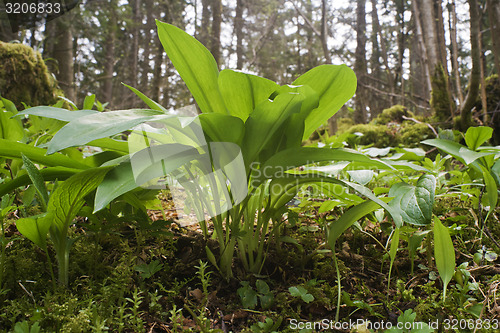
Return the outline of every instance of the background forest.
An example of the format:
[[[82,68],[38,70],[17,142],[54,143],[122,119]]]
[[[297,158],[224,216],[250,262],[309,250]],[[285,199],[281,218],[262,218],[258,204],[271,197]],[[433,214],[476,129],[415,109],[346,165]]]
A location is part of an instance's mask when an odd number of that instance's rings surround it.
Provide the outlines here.
[[[89,0],[79,2],[74,9],[60,17],[32,28],[14,33],[4,24],[0,36],[1,41],[18,40],[40,50],[49,67],[55,74],[67,97],[77,103],[90,93],[96,93],[99,101],[108,103],[110,110],[141,106],[142,102],[120,82],[131,85],[169,109],[192,104],[190,95],[163,51],[155,29],[155,19],[171,23],[193,35],[210,49],[221,68],[235,68],[260,75],[282,84],[293,81],[300,74],[322,63],[345,63],[355,70],[359,82],[351,113],[342,112],[336,117],[352,117],[356,123],[365,123],[374,118],[384,109],[396,104],[403,105],[418,115],[437,113],[437,121],[450,122],[452,117],[462,114],[462,128],[469,126],[471,110],[475,109],[488,116],[480,119],[487,124],[498,110],[498,98],[488,100],[486,80],[499,70],[500,44],[500,26],[491,22],[500,22],[500,0],[447,0],[443,1],[373,0],[341,1],[311,0],[232,0],[152,1],[138,0]],[[430,99],[432,88],[436,97]]]

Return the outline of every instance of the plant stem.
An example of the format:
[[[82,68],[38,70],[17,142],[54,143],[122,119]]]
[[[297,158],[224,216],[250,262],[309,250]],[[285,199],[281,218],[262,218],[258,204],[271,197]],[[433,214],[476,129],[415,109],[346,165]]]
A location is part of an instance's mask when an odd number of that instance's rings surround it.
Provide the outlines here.
[[[3,217],[0,221],[1,225],[1,229],[2,233],[0,239],[1,250],[0,261],[0,290],[2,289],[4,272],[5,266],[5,230]]]
[[[56,291],[56,281],[53,269],[52,262],[52,261],[49,254],[47,246],[45,246],[45,253],[47,258],[50,274],[51,274],[52,284],[54,292]]]
[[[336,271],[337,275],[337,295],[337,306],[336,310],[335,321],[337,322],[339,321],[339,317],[341,300],[341,279],[340,272],[337,261],[335,249],[334,248],[333,254],[333,258]]]
[[[68,286],[68,280],[69,258],[69,251],[66,251],[66,246],[64,246],[63,249],[57,249],[57,254],[56,252],[57,257],[58,267],[58,277],[59,283],[66,287]]]

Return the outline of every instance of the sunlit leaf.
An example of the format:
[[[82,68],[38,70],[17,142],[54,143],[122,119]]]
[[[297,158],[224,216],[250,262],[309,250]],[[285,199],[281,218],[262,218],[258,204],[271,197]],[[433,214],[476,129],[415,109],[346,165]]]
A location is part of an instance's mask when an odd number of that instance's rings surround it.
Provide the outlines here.
[[[475,150],[484,143],[492,137],[493,129],[489,127],[480,126],[478,127],[469,127],[465,135],[465,140],[467,145],[471,150]]]
[[[16,221],[16,226],[19,232],[34,243],[41,248],[45,250],[47,248],[46,237],[47,239],[47,234],[52,224],[51,217],[53,213],[45,213],[40,215],[27,218],[21,218]]]
[[[441,221],[436,217],[434,219],[434,254],[437,268],[441,278],[443,282],[443,300],[446,299],[446,292],[447,286],[453,276],[455,272],[455,253],[452,241],[449,233],[448,228],[442,225]]]
[[[228,113],[221,95],[219,91],[218,78],[219,73],[217,64],[215,60],[208,50],[197,40],[182,30],[174,26],[157,20],[158,34],[160,40],[168,56],[193,96],[202,112],[213,113]]]
[[[258,76],[244,73],[227,69],[223,69],[219,75],[218,82],[220,91],[230,114],[239,118],[245,121],[258,104],[268,99],[275,90],[279,88],[279,85],[272,81]]]
[[[303,136],[303,140],[307,139],[318,127],[324,123],[340,109],[354,94],[356,90],[357,82],[356,76],[352,70],[345,65],[321,65],[314,68],[302,75],[293,82],[294,85],[307,85],[316,91],[319,95],[319,106],[308,115],[305,122],[305,128]]]
[[[402,217],[405,222],[417,225],[428,225],[431,221],[432,215],[432,211],[434,204],[434,200],[436,184],[435,176],[427,174],[420,177],[416,186],[404,183],[397,183],[392,186],[389,192],[389,196],[394,198],[389,205],[395,209],[400,211]]]

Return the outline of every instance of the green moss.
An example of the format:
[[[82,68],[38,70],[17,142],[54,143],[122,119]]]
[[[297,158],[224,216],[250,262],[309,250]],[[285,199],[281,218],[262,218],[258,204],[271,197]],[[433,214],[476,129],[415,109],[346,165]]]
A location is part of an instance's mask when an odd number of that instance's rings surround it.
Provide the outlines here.
[[[399,144],[399,140],[397,136],[395,131],[391,130],[388,126],[383,125],[365,124],[361,124],[350,127],[349,132],[352,133],[359,133],[364,134],[360,137],[359,144],[364,145],[371,145],[382,148],[383,147],[396,146]]]
[[[420,142],[427,139],[435,138],[435,136],[431,129],[425,124],[418,124],[417,123],[402,127],[400,133],[400,141],[403,146],[408,147],[416,147],[420,146]]]
[[[434,138],[435,136],[431,129],[425,124],[421,124],[410,121],[406,121],[401,124],[391,124],[392,121],[388,123],[389,125],[374,124],[375,120],[369,124],[361,124],[352,126],[339,132],[359,133],[363,134],[359,138],[358,144],[363,145],[371,145],[375,147],[382,148],[391,146],[394,147],[401,145],[405,147],[419,147],[421,141],[431,138]],[[409,118],[412,113],[408,113]]]
[[[47,68],[40,53],[35,51],[28,46],[21,44],[8,43],[0,42],[0,95],[14,102],[19,109],[22,105],[22,102],[30,106],[54,104],[57,100],[57,96],[63,96],[62,90],[57,87],[57,82]]]
[[[430,104],[433,111],[435,119],[440,122],[447,121],[451,116],[451,110],[457,106],[451,104],[452,100],[450,97],[450,91],[448,81],[448,77],[445,72],[443,66],[440,64],[435,68],[434,73],[431,77],[431,83],[432,87]]]
[[[404,120],[403,116],[410,117],[414,117],[413,113],[407,110],[407,108],[401,105],[395,105],[387,109],[384,109],[372,122],[379,125],[384,125],[390,123],[388,122],[393,122],[402,123]]]
[[[343,133],[349,130],[349,128],[355,124],[353,120],[350,118],[341,118],[337,120],[337,129],[338,133]]]

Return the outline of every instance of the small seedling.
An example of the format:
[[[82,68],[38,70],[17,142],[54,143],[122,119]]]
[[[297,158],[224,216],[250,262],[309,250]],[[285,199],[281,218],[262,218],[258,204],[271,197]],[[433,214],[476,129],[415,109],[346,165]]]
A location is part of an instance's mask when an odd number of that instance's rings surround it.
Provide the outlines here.
[[[253,324],[250,328],[252,332],[257,333],[272,333],[277,332],[277,330],[281,324],[282,320],[281,318],[278,318],[275,323],[272,318],[266,318],[264,322],[260,322]]]
[[[274,296],[270,290],[269,286],[265,281],[261,280],[256,280],[256,286],[257,292],[253,289],[248,281],[244,281],[240,282],[242,286],[237,291],[240,298],[242,302],[243,307],[250,309],[254,309],[257,305],[259,299],[260,301],[261,308],[265,310],[270,308],[274,300]]]
[[[385,331],[387,333],[430,333],[434,332],[427,323],[419,322],[415,322],[416,316],[417,315],[412,309],[408,309],[402,314],[398,318],[398,323],[402,328],[393,327]]]
[[[163,263],[162,265],[158,260],[154,260],[147,264],[143,264],[137,265],[135,266],[135,270],[140,273],[140,274],[143,279],[147,279],[151,277],[156,273],[160,271],[163,267]]]
[[[300,297],[304,302],[309,303],[315,300],[313,295],[308,293],[308,290],[301,286],[293,286],[295,287],[291,287],[288,289],[290,293],[293,297]]]

